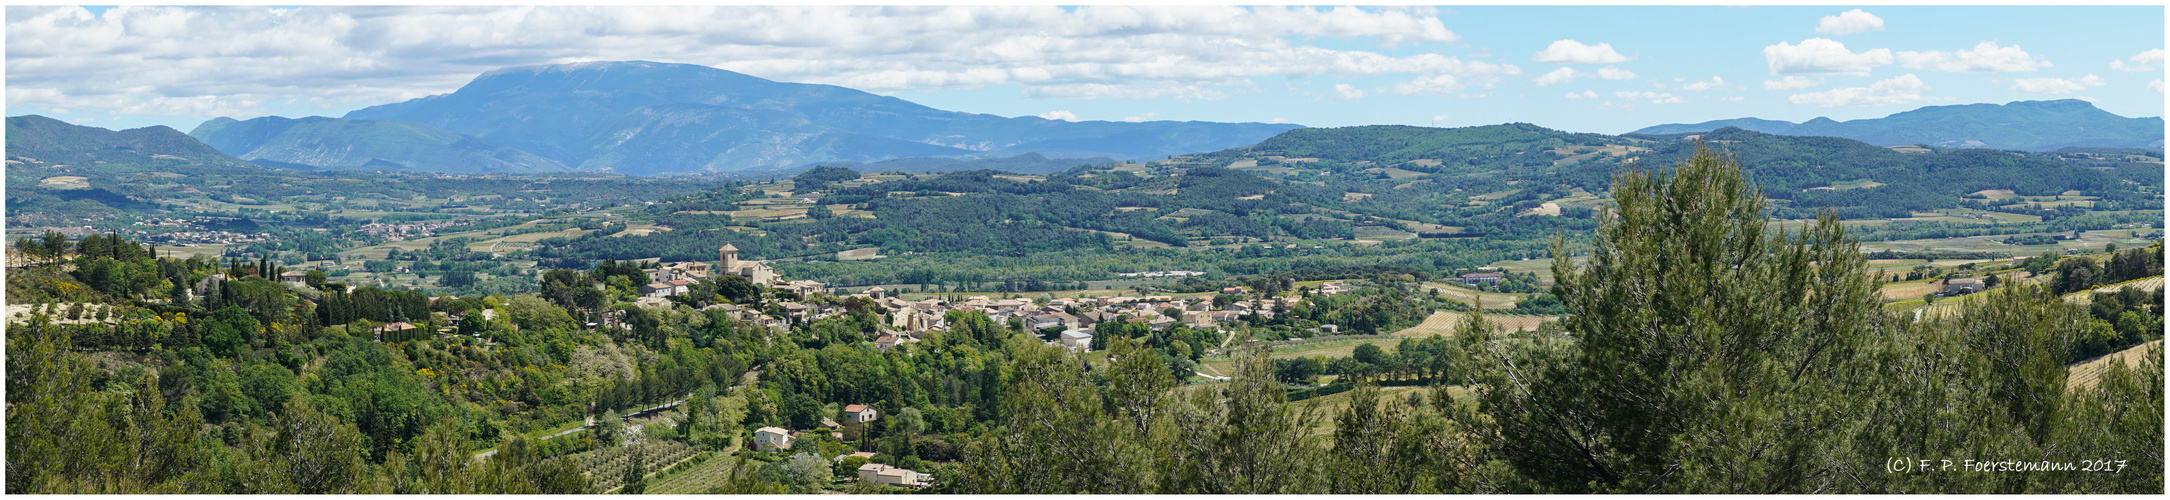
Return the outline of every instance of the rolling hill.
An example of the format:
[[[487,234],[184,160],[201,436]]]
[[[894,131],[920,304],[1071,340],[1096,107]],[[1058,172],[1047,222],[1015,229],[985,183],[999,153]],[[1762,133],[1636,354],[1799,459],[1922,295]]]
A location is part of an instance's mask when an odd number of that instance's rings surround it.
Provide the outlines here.
[[[1881,146],[1918,144],[1954,148],[1980,148],[2034,151],[2051,151],[2069,147],[2137,148],[2160,150],[2164,147],[2164,121],[2158,117],[2127,118],[2106,112],[2085,101],[2070,99],[2047,101],[2018,101],[2002,105],[1988,103],[1925,107],[1880,118],[1839,121],[1821,117],[1802,123],[1746,118],[1705,122],[1698,124],[1665,124],[1632,131],[1636,134],[1670,134],[1706,132],[1729,126],[1778,135],[1843,137]]]
[[[156,126],[116,131],[97,127],[81,126],[38,115],[26,115],[6,118],[6,146],[11,165],[22,163],[37,165],[91,165],[103,163],[156,163],[189,162],[219,165],[242,165],[246,164],[172,128]]]

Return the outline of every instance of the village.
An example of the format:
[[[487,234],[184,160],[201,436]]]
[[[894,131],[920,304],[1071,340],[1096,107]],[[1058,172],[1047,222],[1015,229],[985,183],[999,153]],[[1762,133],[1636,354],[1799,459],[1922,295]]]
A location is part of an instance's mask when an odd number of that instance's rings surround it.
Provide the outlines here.
[[[734,275],[799,299],[775,302],[782,315],[772,315],[755,308],[730,303],[714,304],[700,310],[725,310],[730,318],[780,331],[850,312],[845,303],[855,299],[876,304],[887,325],[879,330],[872,346],[886,353],[926,339],[929,333],[949,330],[948,317],[950,312],[978,312],[997,322],[1036,332],[1061,331],[1043,341],[1081,353],[1092,352],[1094,326],[1111,321],[1143,324],[1155,331],[1165,331],[1176,324],[1226,335],[1222,325],[1243,320],[1247,315],[1268,320],[1305,299],[1300,295],[1230,301],[1217,305],[1213,293],[1186,299],[1162,294],[1133,297],[1051,298],[1031,299],[970,296],[954,302],[933,298],[906,300],[877,285],[848,291],[810,280],[791,280],[777,273],[766,261],[739,259],[739,250],[729,244],[720,248],[718,266],[699,261],[659,264],[647,271],[652,283],[639,287],[640,297],[632,302],[636,307],[667,309],[677,304],[669,298],[688,293],[698,282]],[[841,407],[842,423],[830,417],[820,418],[820,428],[794,430],[771,426],[757,428],[751,435],[752,450],[785,454],[801,438],[816,433],[842,440],[846,426],[864,425],[879,419],[880,410],[868,404],[851,404]],[[867,484],[903,488],[927,488],[936,482],[931,474],[887,464],[867,462],[876,453],[863,451],[834,457],[836,463],[856,463],[857,479]],[[619,312],[601,314],[601,328],[630,328]],[[1346,283],[1326,281],[1316,291],[1331,296],[1350,291]],[[1337,332],[1337,325],[1322,325],[1312,331],[1330,335]],[[1219,295],[1246,294],[1243,287],[1222,288]],[[386,328],[411,329],[415,326],[398,324]],[[1154,274],[1178,275],[1177,271]]]
[[[1141,323],[1158,332],[1179,324],[1192,328],[1220,331],[1219,326],[1253,314],[1262,319],[1273,319],[1277,308],[1285,310],[1304,299],[1300,296],[1239,300],[1217,305],[1211,295],[1189,298],[1162,295],[1031,299],[970,296],[955,302],[931,298],[908,301],[877,285],[848,291],[810,280],[790,280],[776,273],[766,262],[739,260],[737,248],[727,245],[719,249],[720,268],[700,261],[660,265],[648,271],[652,282],[640,288],[641,297],[633,302],[637,307],[668,308],[674,304],[669,297],[688,293],[696,281],[734,274],[775,290],[791,292],[802,300],[778,301],[782,316],[773,316],[753,308],[728,303],[711,305],[701,310],[725,310],[733,319],[780,330],[848,312],[842,301],[856,297],[876,304],[887,324],[874,343],[883,352],[924,339],[928,331],[947,331],[947,318],[950,312],[980,312],[996,323],[1012,324],[1031,331],[1062,330],[1045,342],[1090,352],[1093,327],[1108,320]],[[1345,283],[1331,282],[1323,284],[1318,292],[1329,295],[1347,292]],[[605,314],[603,326],[623,327],[614,316]],[[1243,287],[1222,288],[1221,294],[1245,294]],[[1335,325],[1321,325],[1321,330],[1333,334]]]

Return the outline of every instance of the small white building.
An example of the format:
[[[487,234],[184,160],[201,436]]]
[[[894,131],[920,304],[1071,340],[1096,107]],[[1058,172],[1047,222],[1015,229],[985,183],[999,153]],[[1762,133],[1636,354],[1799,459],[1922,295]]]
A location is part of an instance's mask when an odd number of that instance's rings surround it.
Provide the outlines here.
[[[921,487],[926,486],[926,482],[922,480],[922,475],[913,470],[899,468],[883,464],[871,463],[860,466],[858,474],[862,481],[882,485],[900,487]]]
[[[792,438],[790,432],[780,428],[772,427],[763,427],[756,430],[754,434],[754,443],[757,451],[772,452],[791,448]]]
[[[1064,331],[1060,335],[1059,342],[1064,346],[1074,350],[1089,351],[1092,339],[1092,335],[1091,331],[1082,329],[1072,329]]]
[[[860,423],[865,423],[873,421],[878,418],[878,413],[875,408],[868,405],[858,404],[848,405],[843,409],[844,416],[848,421]]]

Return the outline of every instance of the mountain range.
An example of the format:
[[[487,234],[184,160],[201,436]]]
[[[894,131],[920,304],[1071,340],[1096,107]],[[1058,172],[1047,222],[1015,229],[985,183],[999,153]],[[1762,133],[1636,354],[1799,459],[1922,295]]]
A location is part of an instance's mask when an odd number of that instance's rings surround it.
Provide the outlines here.
[[[1916,144],[1957,148],[1982,148],[2033,151],[2051,151],[2069,147],[2143,148],[2161,150],[2164,146],[2164,120],[2159,117],[2126,118],[2104,111],[2085,101],[2070,99],[2047,101],[2017,101],[2002,105],[1988,103],[1925,107],[1880,118],[1839,121],[1820,117],[1801,123],[1753,118],[1742,118],[1690,124],[1670,124],[1648,127],[1631,132],[1637,134],[1701,133],[1728,127],[1779,135],[1844,137],[1880,146],[1912,145]]]
[[[474,137],[416,123],[378,120],[348,120],[320,117],[294,119],[272,116],[242,121],[221,117],[200,124],[190,135],[231,156],[272,166],[329,169],[411,170],[441,172],[475,172],[510,173],[568,171],[564,164],[512,148],[492,144]]]
[[[356,110],[338,118],[211,120],[192,134],[236,157],[309,165],[321,168],[351,168],[377,160],[425,170],[466,172],[570,169],[643,175],[785,169],[826,162],[867,162],[916,157],[970,159],[1012,157],[1030,152],[1051,158],[1145,159],[1235,147],[1256,142],[1300,125],[1255,123],[1065,121],[945,111],[894,98],[836,86],[780,82],[698,65],[629,61],[514,67],[484,73],[454,92]]]

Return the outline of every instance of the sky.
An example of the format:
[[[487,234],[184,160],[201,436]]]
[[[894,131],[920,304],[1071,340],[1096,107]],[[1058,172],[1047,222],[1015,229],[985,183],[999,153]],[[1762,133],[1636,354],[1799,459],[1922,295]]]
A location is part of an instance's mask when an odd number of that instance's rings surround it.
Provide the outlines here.
[[[1745,117],[1785,120],[1876,118],[1925,106],[2080,98],[2123,117],[2163,116],[2163,6],[1717,6],[1175,7],[999,5],[995,6],[625,7],[535,6],[433,7],[245,6],[211,7],[6,7],[6,115],[36,114],[112,130],[164,124],[185,132],[211,117],[338,116],[358,108],[451,92],[483,72],[503,67],[588,61],[641,60],[711,66],[778,81],[840,85],[954,111],[1073,120],[1179,120],[1292,123],[1317,127],[1387,124],[1452,127],[1524,122],[1561,130],[1617,134],[1652,125]]]

